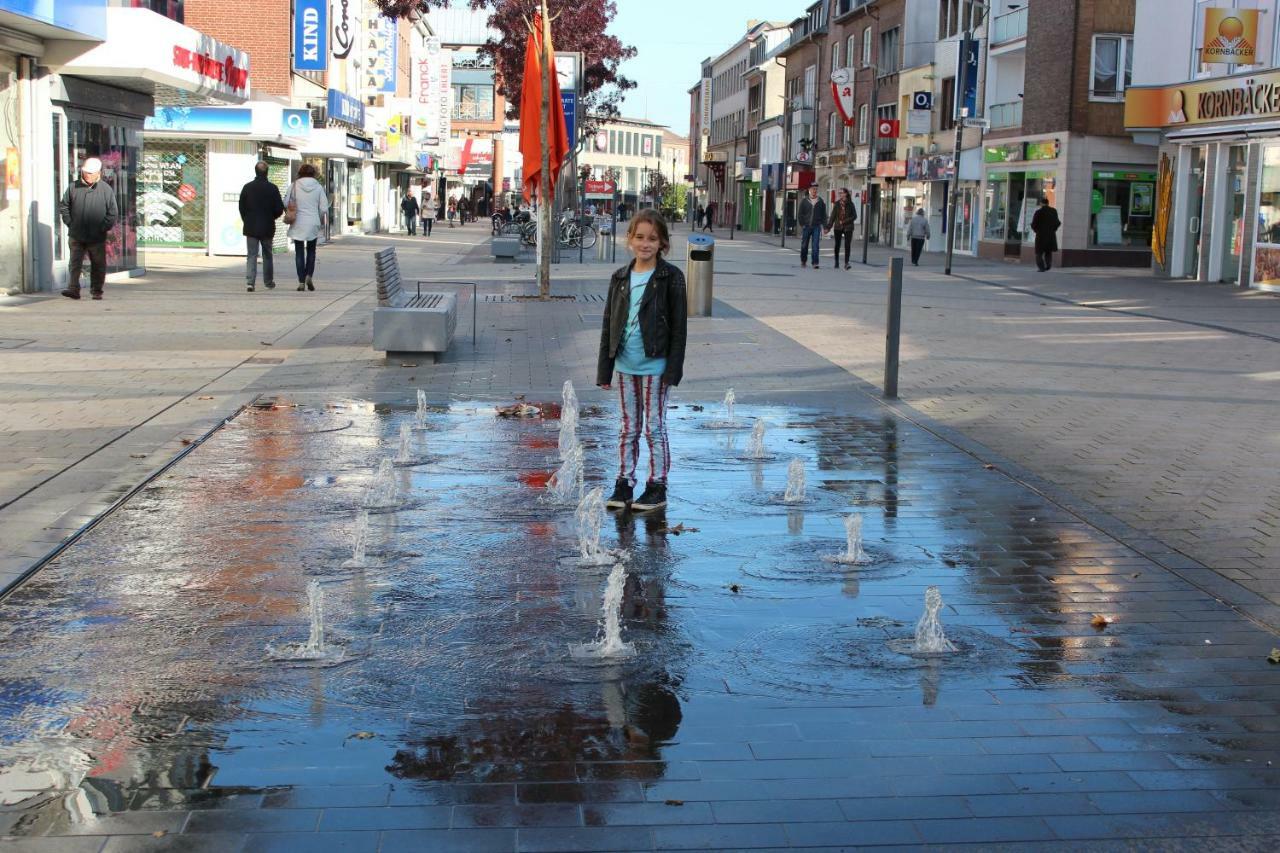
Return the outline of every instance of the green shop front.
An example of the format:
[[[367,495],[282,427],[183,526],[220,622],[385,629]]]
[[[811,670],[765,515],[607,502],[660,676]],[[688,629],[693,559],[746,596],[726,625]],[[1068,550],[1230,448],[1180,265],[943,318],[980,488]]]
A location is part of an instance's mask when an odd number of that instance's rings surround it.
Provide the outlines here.
[[[1059,253],[1055,262],[1062,266],[1121,266],[1144,267],[1150,264],[1150,246],[1155,208],[1156,171],[1154,163],[1142,163],[1155,153],[1149,148],[1093,137],[1066,135],[987,143],[983,150],[982,218],[978,256],[990,259],[1033,263],[1035,236],[1030,223],[1043,198],[1058,211],[1062,226],[1057,234]]]

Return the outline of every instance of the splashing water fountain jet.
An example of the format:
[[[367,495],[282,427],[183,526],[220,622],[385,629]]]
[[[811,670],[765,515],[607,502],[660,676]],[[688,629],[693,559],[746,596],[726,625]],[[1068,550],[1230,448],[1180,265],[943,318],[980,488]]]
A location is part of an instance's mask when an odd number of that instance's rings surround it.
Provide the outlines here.
[[[547,491],[557,502],[568,503],[582,498],[583,488],[583,461],[584,453],[581,444],[575,439],[571,447],[566,451],[562,464],[547,482]]]
[[[352,548],[352,556],[342,565],[346,568],[360,568],[366,566],[366,552],[369,528],[369,516],[367,510],[362,510],[358,513],[353,533]]]
[[[418,389],[416,395],[417,405],[414,423],[415,428],[421,430],[425,430],[427,423],[427,405],[426,394],[424,390]]]
[[[635,652],[634,645],[622,641],[621,612],[626,579],[625,563],[618,561],[614,565],[608,577],[603,598],[601,625],[597,640],[593,642],[574,646],[570,649],[573,657],[583,659],[617,659],[631,657]]]
[[[562,403],[558,444],[560,460],[565,461],[573,446],[578,443],[576,432],[579,418],[579,402],[573,385],[570,380],[566,380],[562,390]]]
[[[794,458],[788,467],[787,483],[783,499],[784,503],[791,504],[805,503],[806,497],[805,466],[802,458]]]
[[[836,562],[848,564],[858,564],[866,561],[867,555],[863,547],[863,536],[862,532],[863,520],[861,515],[857,513],[848,514],[844,521],[847,543],[845,552],[835,557]]]
[[[366,508],[391,508],[399,505],[399,498],[395,472],[392,460],[384,458],[380,463],[371,485],[365,497],[364,504]]]
[[[579,551],[579,565],[588,566],[598,566],[607,565],[615,559],[611,551],[600,546],[601,529],[606,515],[603,487],[596,487],[586,494],[579,503],[575,516],[578,529]]]
[[[747,449],[747,457],[751,459],[762,459],[766,458],[766,454],[764,446],[764,438],[767,427],[763,419],[757,418],[754,424]]]
[[[938,615],[943,603],[939,588],[935,586],[928,586],[925,596],[925,612],[917,624],[912,651],[917,654],[938,654],[958,651],[957,647],[946,637]]]
[[[400,428],[399,439],[399,448],[395,461],[401,464],[405,464],[413,461],[412,450],[412,429],[409,423],[402,423]]]
[[[306,643],[292,643],[279,646],[268,644],[266,651],[270,659],[283,662],[297,662],[324,665],[332,665],[343,662],[346,658],[346,649],[340,646],[331,645],[326,641],[325,628],[324,593],[323,588],[318,580],[313,580],[308,583],[307,590],[309,621],[309,634]]]
[[[724,399],[724,404],[726,411],[726,423],[732,425],[736,423],[735,418],[735,410],[736,396],[733,388],[729,388],[726,393]]]

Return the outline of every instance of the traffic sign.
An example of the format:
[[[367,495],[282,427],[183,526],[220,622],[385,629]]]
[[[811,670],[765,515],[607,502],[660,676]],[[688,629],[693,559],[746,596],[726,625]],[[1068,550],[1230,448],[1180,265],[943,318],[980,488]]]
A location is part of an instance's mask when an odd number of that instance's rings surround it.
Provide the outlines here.
[[[966,117],[962,119],[963,127],[975,128],[979,128],[985,131],[990,129],[990,122],[988,118],[984,117]]]

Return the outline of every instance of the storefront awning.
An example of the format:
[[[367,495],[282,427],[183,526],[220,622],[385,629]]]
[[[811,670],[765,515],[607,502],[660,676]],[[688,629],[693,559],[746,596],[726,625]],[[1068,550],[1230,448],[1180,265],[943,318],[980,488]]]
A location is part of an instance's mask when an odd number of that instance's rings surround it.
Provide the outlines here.
[[[53,43],[45,55],[45,63],[57,72],[110,83],[121,88],[152,94],[158,103],[192,105],[224,103],[239,104],[248,100],[250,89],[249,54],[147,9],[108,7],[107,11],[107,41],[77,56],[65,43]]]

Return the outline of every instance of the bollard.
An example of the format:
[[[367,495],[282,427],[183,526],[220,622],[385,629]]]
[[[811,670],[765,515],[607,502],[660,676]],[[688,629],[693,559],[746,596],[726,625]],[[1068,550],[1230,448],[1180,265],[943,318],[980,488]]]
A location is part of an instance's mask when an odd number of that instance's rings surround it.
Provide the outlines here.
[[[883,396],[888,399],[896,399],[898,395],[899,345],[901,324],[902,282],[903,258],[897,257],[890,260],[887,315],[884,384]]]

